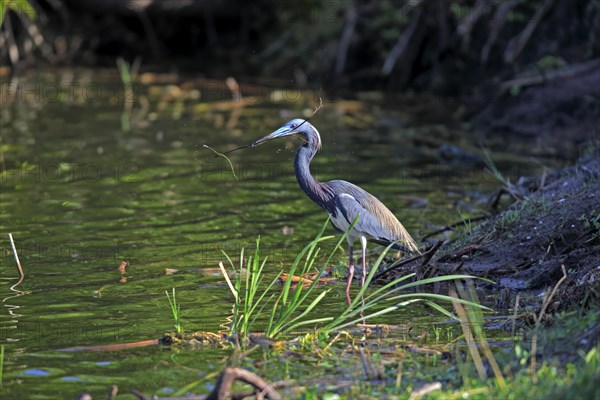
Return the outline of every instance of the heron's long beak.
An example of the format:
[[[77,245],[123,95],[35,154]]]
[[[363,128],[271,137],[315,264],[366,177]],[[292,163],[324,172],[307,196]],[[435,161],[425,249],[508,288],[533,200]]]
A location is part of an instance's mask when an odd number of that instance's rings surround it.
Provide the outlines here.
[[[268,141],[286,136],[293,134],[294,132],[291,128],[284,126],[260,139],[257,140],[250,145],[250,147],[254,147],[262,144]]]

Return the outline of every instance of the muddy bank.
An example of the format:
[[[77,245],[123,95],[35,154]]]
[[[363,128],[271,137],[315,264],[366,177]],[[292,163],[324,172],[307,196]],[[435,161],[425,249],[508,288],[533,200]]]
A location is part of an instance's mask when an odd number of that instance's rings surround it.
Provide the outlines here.
[[[537,184],[529,181],[529,189],[536,185],[535,190],[513,204],[502,212],[478,225],[450,237],[433,259],[424,265],[421,260],[408,264],[386,276],[387,280],[417,270],[420,278],[458,272],[488,278],[494,281],[499,294],[499,306],[511,306],[516,292],[527,290],[533,294],[554,286],[563,275],[562,264],[567,272],[567,277],[561,286],[549,311],[590,304],[600,294],[600,156],[596,149],[595,153],[583,158],[574,166],[556,170],[538,179]]]

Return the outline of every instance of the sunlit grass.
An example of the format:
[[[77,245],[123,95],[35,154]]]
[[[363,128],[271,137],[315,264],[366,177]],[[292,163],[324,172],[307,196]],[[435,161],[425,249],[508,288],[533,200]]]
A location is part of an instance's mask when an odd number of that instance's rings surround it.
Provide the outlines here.
[[[267,305],[271,304],[271,311],[265,333],[266,337],[275,337],[287,330],[292,330],[304,325],[328,321],[332,318],[318,319],[304,319],[327,294],[329,290],[322,291],[316,298],[309,300],[310,295],[314,292],[318,279],[306,287],[301,284],[292,286],[292,280],[288,278],[278,293],[271,290],[280,277],[283,271],[270,281],[266,288],[259,294],[259,289],[265,278],[263,272],[267,259],[260,260],[260,241],[257,240],[254,255],[247,260],[247,269],[244,274],[244,248],[240,253],[240,261],[237,270],[230,256],[223,253],[236,273],[233,285],[223,267],[221,269],[234,297],[233,317],[230,327],[230,333],[237,336],[242,340],[246,339],[250,329]],[[303,248],[296,258],[288,272],[289,276],[296,275],[302,276],[314,269],[320,252],[319,244],[333,236],[322,236],[328,222],[327,220],[313,241]],[[334,248],[318,270],[317,277],[324,271],[345,236],[343,234],[338,243]]]
[[[171,312],[174,320],[174,327],[176,328],[177,336],[181,338],[183,334],[183,329],[181,324],[180,315],[180,306],[177,302],[176,297],[176,292],[175,288],[172,288],[172,297],[170,296],[168,291],[165,291],[170,307]]]
[[[263,334],[272,338],[307,325],[319,330],[326,335],[354,324],[387,314],[417,302],[422,302],[452,319],[456,317],[437,303],[441,302],[452,303],[453,297],[431,293],[399,293],[414,287],[458,279],[473,279],[468,275],[449,275],[408,282],[416,274],[409,274],[380,287],[367,291],[369,285],[391,246],[385,249],[371,268],[364,285],[355,297],[353,302],[336,315],[322,315],[316,318],[310,315],[331,290],[326,288],[316,295],[318,278],[306,285],[301,284],[293,285],[291,279],[287,279],[281,288],[274,290],[274,286],[283,272],[278,273],[262,290],[261,288],[265,280],[264,269],[267,259],[260,259],[260,241],[257,240],[254,255],[248,258],[244,272],[244,249],[241,250],[238,268],[230,257],[224,253],[236,275],[233,284],[221,263],[220,267],[234,297],[233,315],[230,326],[230,334],[243,342],[253,330],[257,318],[262,315],[265,308],[270,310],[268,322]],[[345,240],[346,234],[342,235],[333,249],[317,268],[317,261],[321,251],[320,244],[333,236],[322,236],[329,221],[327,220],[318,234],[298,255],[287,273],[291,276],[303,276],[314,271],[319,278],[330,263],[341,243]],[[459,299],[460,303],[474,307],[485,308],[476,302]]]

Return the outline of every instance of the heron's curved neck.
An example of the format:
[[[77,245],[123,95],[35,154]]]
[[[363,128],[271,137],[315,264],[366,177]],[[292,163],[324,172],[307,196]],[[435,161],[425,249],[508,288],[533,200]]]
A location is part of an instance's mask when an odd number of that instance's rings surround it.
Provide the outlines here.
[[[300,147],[295,158],[295,172],[297,180],[301,188],[307,195],[312,200],[324,209],[328,210],[329,203],[332,199],[332,196],[326,188],[324,184],[320,182],[311,175],[310,170],[310,163],[317,151],[317,146],[309,140],[307,143]]]

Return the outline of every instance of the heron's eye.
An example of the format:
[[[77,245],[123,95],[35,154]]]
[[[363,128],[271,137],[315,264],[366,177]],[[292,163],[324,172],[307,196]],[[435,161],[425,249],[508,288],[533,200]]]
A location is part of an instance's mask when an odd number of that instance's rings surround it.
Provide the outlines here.
[[[291,127],[293,129],[297,128],[296,127],[296,124],[292,124]]]

